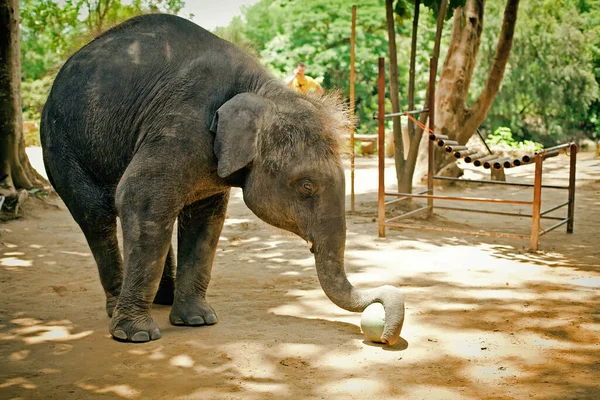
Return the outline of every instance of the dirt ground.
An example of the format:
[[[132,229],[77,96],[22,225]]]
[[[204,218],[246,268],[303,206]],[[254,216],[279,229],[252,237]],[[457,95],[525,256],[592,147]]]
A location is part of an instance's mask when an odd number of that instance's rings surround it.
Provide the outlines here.
[[[145,344],[125,344],[110,339],[104,297],[93,259],[82,234],[58,198],[51,206],[30,199],[26,217],[0,226],[0,399],[474,399],[600,399],[600,188],[600,159],[587,152],[579,155],[574,234],[568,235],[563,227],[542,237],[540,252],[528,252],[528,241],[415,230],[388,230],[386,239],[377,238],[376,213],[376,158],[357,160],[357,215],[349,215],[345,266],[351,282],[362,289],[390,283],[404,290],[408,310],[400,341],[393,347],[365,342],[360,330],[360,315],[339,309],[328,300],[318,284],[313,258],[305,241],[263,224],[244,206],[239,189],[233,192],[213,271],[209,299],[221,319],[216,326],[195,328],[170,326],[167,306],[155,306],[152,314],[161,327],[162,339]],[[443,225],[529,233],[530,219],[441,211],[432,222]],[[530,189],[496,186],[464,186],[439,189],[437,193],[529,199]],[[547,160],[544,183],[565,182],[568,160],[565,156]],[[544,206],[567,200],[565,191],[544,190]],[[532,167],[528,166],[510,172],[509,179],[531,181]],[[386,180],[393,187],[392,163],[389,159]],[[34,164],[39,150],[30,148]]]

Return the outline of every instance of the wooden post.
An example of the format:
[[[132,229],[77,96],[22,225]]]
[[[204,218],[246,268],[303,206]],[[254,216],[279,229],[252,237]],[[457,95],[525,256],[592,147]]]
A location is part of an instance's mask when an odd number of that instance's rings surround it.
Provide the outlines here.
[[[428,109],[429,128],[432,134],[435,134],[435,89],[437,65],[437,61],[433,56],[430,60],[429,90]],[[434,194],[433,181],[433,177],[435,169],[435,160],[434,145],[433,141],[429,140],[428,145],[428,175],[427,180],[428,194],[432,195]],[[433,216],[433,199],[430,197],[427,201],[428,209],[428,217]]]
[[[379,237],[385,237],[385,181],[384,177],[385,163],[385,68],[384,58],[379,58],[378,63],[378,150],[378,176],[379,180],[378,187],[378,231]]]
[[[351,149],[351,212],[355,212],[355,139],[354,120],[355,98],[355,90],[354,86],[355,78],[355,42],[356,20],[356,16],[357,6],[353,4],[352,9],[351,38],[350,57],[350,115],[352,123],[350,143]]]
[[[542,179],[542,171],[543,153],[535,155],[534,191],[533,193],[532,228],[530,242],[530,248],[536,252],[538,249],[538,244],[539,240],[541,203]]]
[[[569,186],[568,191],[568,217],[569,219],[567,223],[567,233],[573,233],[574,219],[575,186],[576,182],[576,155],[578,151],[578,147],[575,143],[571,143],[569,148],[570,154]]]

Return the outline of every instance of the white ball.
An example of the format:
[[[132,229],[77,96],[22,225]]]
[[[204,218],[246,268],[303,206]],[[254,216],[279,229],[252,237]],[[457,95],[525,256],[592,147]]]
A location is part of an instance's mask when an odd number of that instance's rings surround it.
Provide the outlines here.
[[[363,311],[361,319],[361,328],[365,336],[368,340],[373,342],[382,343],[381,337],[384,331],[385,315],[385,311],[383,305],[377,302],[371,304]]]

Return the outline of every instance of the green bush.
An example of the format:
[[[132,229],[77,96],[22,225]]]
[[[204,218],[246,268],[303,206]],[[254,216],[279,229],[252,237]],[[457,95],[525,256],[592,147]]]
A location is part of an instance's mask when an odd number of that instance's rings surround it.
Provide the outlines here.
[[[514,140],[511,129],[507,127],[499,127],[491,134],[489,134],[485,140],[489,147],[498,147],[502,148],[506,151],[515,151],[533,153],[543,148],[542,144],[530,140],[520,141]]]
[[[49,75],[36,80],[28,80],[22,81],[22,92],[23,128],[23,135],[27,146],[40,146],[39,131],[39,125],[41,114],[55,76]]]

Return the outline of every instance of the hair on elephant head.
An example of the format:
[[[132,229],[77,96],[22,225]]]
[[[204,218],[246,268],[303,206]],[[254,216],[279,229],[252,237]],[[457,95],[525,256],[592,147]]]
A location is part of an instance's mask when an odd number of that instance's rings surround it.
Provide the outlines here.
[[[254,161],[274,173],[287,167],[294,157],[302,154],[331,159],[339,163],[341,155],[348,152],[343,144],[343,134],[349,131],[351,124],[348,114],[348,109],[336,92],[322,97],[300,97],[293,93],[285,93],[285,100],[277,103],[256,93],[243,93],[235,96],[218,109],[211,125],[211,130],[215,135],[214,150],[218,160],[218,173],[223,179]]]
[[[239,185],[243,188],[245,202],[256,215],[270,224],[295,233],[312,242],[314,234],[308,230],[310,222],[319,217],[341,217],[344,213],[344,177],[341,157],[344,150],[343,135],[350,127],[347,109],[336,94],[323,97],[305,97],[292,92],[284,92],[275,97],[251,93],[238,94],[218,109],[211,128],[215,135],[214,149],[217,160],[217,170],[220,177],[225,178],[243,169],[243,182]]]

